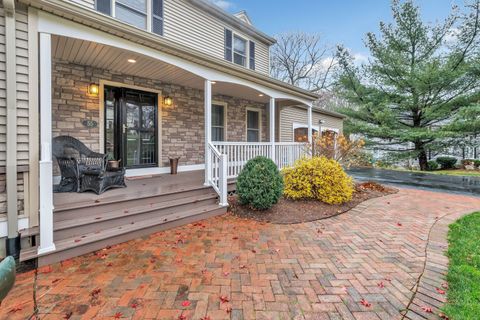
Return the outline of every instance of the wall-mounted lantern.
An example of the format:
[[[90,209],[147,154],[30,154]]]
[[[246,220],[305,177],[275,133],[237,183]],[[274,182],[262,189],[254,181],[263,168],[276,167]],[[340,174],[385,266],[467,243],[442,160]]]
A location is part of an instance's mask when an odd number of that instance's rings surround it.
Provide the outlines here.
[[[93,83],[89,84],[88,89],[88,94],[94,96],[98,96],[99,94],[99,86],[97,85],[98,84]]]
[[[172,106],[173,104],[173,98],[169,96],[165,96],[167,97],[164,97],[164,105],[167,106]]]

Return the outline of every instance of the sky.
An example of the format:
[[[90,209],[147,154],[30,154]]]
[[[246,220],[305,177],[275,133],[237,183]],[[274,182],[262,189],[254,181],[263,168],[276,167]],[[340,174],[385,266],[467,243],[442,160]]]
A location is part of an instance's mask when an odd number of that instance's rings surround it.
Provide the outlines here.
[[[333,46],[337,44],[341,44],[350,49],[353,54],[368,56],[368,50],[364,47],[363,40],[367,32],[378,32],[380,21],[391,22],[390,0],[209,0],[231,13],[235,13],[242,10],[246,10],[254,25],[262,31],[270,35],[294,31],[302,31],[310,33],[319,33],[323,38],[326,44]],[[451,11],[452,4],[462,5],[463,0],[415,0],[421,9],[424,21],[433,22],[445,19]]]

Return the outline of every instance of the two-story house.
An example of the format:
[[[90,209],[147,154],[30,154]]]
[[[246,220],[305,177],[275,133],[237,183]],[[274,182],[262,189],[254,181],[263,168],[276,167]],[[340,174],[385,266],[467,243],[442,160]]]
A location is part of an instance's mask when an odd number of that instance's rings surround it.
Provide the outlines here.
[[[310,139],[319,119],[313,119],[312,105],[317,95],[269,77],[269,48],[276,41],[254,27],[245,12],[233,16],[204,0],[4,0],[0,9],[0,166],[2,217],[0,223],[0,237],[6,237],[7,252],[15,254],[21,240],[21,260],[38,258],[41,265],[74,256],[142,235],[225,212],[229,179],[235,178],[247,160],[259,155],[270,157],[281,167],[291,164],[304,154],[304,145],[292,140]],[[59,136],[71,136],[82,142],[90,149],[121,161],[120,166],[126,168],[127,187],[106,192],[100,196],[90,193],[54,193],[62,174],[53,155],[52,139]],[[180,175],[167,175],[171,158],[178,158]],[[278,130],[282,124],[289,129]],[[339,116],[331,115],[337,121]]]

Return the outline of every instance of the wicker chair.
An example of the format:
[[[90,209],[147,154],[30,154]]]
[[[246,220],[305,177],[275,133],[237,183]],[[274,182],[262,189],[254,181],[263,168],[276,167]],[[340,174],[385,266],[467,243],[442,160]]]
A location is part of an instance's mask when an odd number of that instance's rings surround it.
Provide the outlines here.
[[[69,136],[60,136],[53,139],[53,153],[57,160],[61,173],[61,181],[55,192],[78,192],[93,191],[99,194],[110,188],[117,187],[126,187],[124,180],[125,169],[110,171],[107,170],[107,155],[98,153],[91,150],[78,140]]]

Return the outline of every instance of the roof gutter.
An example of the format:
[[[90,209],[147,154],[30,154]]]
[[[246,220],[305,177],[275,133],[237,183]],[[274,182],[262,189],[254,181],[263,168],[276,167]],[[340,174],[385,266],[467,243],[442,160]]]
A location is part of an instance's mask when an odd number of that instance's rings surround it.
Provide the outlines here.
[[[8,236],[6,244],[7,254],[12,256],[17,260],[19,256],[20,246],[20,237],[18,231],[18,215],[17,202],[18,198],[17,189],[17,130],[16,87],[16,46],[15,5],[14,0],[4,0],[3,4],[5,12],[5,43],[6,75],[6,102],[7,106],[6,115],[6,180],[7,202],[7,220]]]
[[[105,32],[154,49],[162,52],[167,53],[212,69],[230,74],[237,77],[272,89],[277,90],[308,100],[317,100],[319,96],[311,92],[272,78],[268,76],[236,65],[218,58],[213,57],[200,51],[174,42],[141,29],[132,26],[106,15],[99,13],[96,11],[68,1],[60,0],[18,0],[26,4],[39,9],[94,28],[101,30]]]

